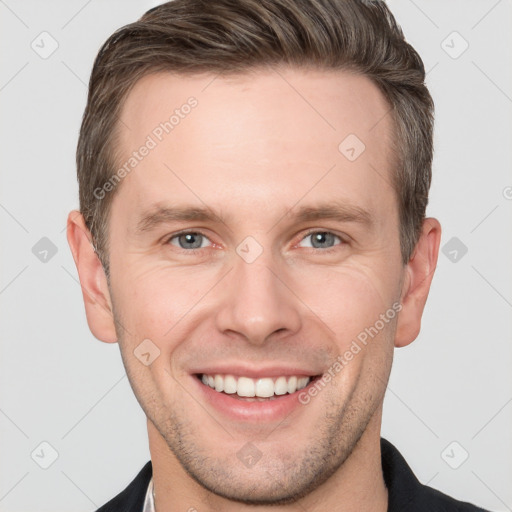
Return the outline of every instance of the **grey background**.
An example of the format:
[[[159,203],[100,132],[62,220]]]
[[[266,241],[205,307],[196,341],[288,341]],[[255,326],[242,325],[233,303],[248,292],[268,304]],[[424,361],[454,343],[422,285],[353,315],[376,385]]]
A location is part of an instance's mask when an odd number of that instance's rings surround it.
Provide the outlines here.
[[[66,214],[78,205],[74,155],[92,62],[101,44],[117,28],[134,20],[159,1],[79,0],[51,2],[0,0],[1,75],[0,84],[2,159],[0,191],[0,230],[2,234],[0,276],[1,354],[0,373],[0,512],[53,511],[93,511],[124,488],[149,458],[145,417],[134,397],[124,372],[117,344],[109,345],[95,340],[88,329],[77,274],[65,236]],[[436,122],[434,176],[428,214],[437,217],[443,226],[442,248],[420,335],[409,347],[395,350],[395,360],[385,401],[382,434],[397,446],[421,481],[455,497],[497,511],[512,510],[512,464],[511,223],[512,195],[511,154],[512,60],[511,1],[503,0],[455,1],[397,0],[389,2],[406,36],[423,58],[428,74],[428,84],[436,104]],[[50,51],[53,38],[59,46],[47,59],[35,52]],[[46,470],[40,466],[52,462],[52,449],[59,455]]]

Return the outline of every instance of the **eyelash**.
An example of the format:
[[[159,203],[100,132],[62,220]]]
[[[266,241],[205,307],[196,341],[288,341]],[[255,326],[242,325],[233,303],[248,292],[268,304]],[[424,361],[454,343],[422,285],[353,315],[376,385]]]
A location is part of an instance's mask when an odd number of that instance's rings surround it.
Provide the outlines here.
[[[301,242],[306,238],[311,235],[317,233],[325,233],[333,235],[340,240],[340,243],[332,247],[327,248],[323,249],[311,247],[306,249],[311,249],[325,253],[329,253],[335,251],[339,247],[346,244],[346,240],[342,237],[331,231],[325,230],[315,229],[311,229],[304,234],[300,241]],[[170,244],[171,240],[180,236],[188,234],[198,234],[204,237],[209,240],[208,236],[199,230],[188,230],[175,233],[165,239],[164,243],[165,245]],[[195,253],[205,248],[184,249],[179,247],[174,247],[179,250],[186,253]]]

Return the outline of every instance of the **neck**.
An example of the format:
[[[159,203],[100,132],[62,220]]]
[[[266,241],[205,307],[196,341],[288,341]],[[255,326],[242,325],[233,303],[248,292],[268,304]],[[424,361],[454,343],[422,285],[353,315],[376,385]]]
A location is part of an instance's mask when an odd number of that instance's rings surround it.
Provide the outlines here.
[[[382,471],[380,443],[380,430],[382,411],[382,405],[375,413],[362,436],[350,455],[332,476],[309,494],[293,504],[276,506],[263,506],[247,505],[229,500],[210,492],[193,479],[183,468],[151,421],[147,420],[150,452],[152,462],[156,512],[171,512],[185,510],[207,512],[262,512],[266,511],[279,512],[289,512],[303,509],[309,512],[318,512],[328,510],[347,512],[355,510],[359,512],[387,512],[388,494]]]

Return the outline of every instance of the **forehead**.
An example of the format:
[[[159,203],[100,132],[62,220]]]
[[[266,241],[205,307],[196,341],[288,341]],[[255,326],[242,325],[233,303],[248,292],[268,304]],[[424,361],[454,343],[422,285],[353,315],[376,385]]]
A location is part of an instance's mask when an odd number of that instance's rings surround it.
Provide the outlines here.
[[[145,206],[169,196],[172,200],[178,176],[181,181],[180,187],[189,189],[187,199],[225,202],[234,194],[254,198],[254,204],[269,204],[276,200],[292,203],[309,190],[310,197],[339,188],[336,193],[338,197],[358,195],[369,203],[383,200],[378,195],[390,195],[391,139],[393,131],[389,105],[376,85],[366,77],[344,71],[323,71],[286,68],[275,68],[228,76],[211,74],[181,75],[166,72],[146,76],[137,82],[126,99],[121,114],[119,149],[125,163],[134,151],[151,141],[151,149],[137,164],[136,170],[123,179],[122,187],[133,202]],[[334,171],[318,186],[312,185],[334,167]]]
[[[196,129],[210,129],[209,138],[213,144],[226,133],[221,128],[245,128],[241,131],[230,129],[230,143],[246,139],[250,129],[262,128],[270,134],[278,128],[288,128],[281,138],[297,139],[311,137],[313,131],[336,139],[341,138],[350,130],[366,143],[384,142],[391,127],[389,112],[390,107],[378,87],[365,76],[347,71],[324,71],[283,67],[276,67],[271,69],[253,69],[243,73],[222,76],[208,73],[186,75],[167,72],[147,75],[136,83],[125,100],[121,114],[122,123],[120,127],[122,140],[128,145],[137,143],[141,136],[151,133],[159,124],[166,121],[192,97],[196,99],[199,107],[187,124]],[[298,124],[297,121],[309,121],[309,125]],[[179,129],[173,133],[174,138],[179,137]]]

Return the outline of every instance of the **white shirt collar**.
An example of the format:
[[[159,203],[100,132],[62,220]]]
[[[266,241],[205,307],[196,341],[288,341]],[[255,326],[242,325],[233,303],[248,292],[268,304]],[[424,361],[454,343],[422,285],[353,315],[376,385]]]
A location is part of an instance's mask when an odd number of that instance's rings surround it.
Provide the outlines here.
[[[152,477],[151,477],[147,490],[144,503],[142,512],[155,512],[153,493],[153,481]]]

